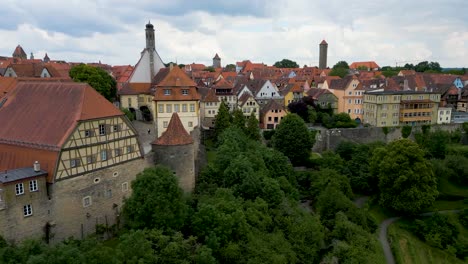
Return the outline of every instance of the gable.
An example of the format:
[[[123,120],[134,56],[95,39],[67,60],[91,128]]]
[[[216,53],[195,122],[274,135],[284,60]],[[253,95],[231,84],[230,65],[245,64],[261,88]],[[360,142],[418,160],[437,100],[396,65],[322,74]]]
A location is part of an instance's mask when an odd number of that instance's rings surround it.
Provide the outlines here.
[[[277,87],[268,80],[263,84],[263,85],[256,95],[256,97],[263,97],[265,98],[278,97],[280,96]]]
[[[151,75],[150,60],[150,52],[153,52],[154,63],[153,68],[153,72],[155,76],[161,69],[165,67],[164,64],[158,54],[155,50],[151,51],[145,48],[140,59],[135,67],[133,72],[129,79],[129,83],[151,83],[154,76]]]

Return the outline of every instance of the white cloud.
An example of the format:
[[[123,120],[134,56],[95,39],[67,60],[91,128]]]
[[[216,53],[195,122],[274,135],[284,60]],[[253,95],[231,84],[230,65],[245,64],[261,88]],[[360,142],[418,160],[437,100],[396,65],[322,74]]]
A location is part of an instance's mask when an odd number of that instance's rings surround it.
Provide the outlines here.
[[[292,59],[301,64],[318,65],[318,44],[325,38],[329,44],[327,65],[331,66],[339,60],[353,61],[374,60],[382,66],[404,61],[431,60],[439,61],[443,67],[465,66],[468,59],[468,19],[462,15],[467,13],[467,6],[463,0],[435,1],[407,1],[391,0],[381,3],[375,1],[353,4],[348,1],[332,0],[328,2],[303,0],[280,1],[244,0],[232,2],[206,1],[189,2],[177,0],[139,1],[133,5],[124,0],[72,1],[19,1],[7,0],[0,13],[0,55],[10,56],[17,44],[21,44],[27,53],[34,52],[36,58],[42,57],[46,51],[51,58],[72,61],[100,61],[111,64],[135,64],[145,44],[144,27],[149,18],[156,28],[156,44],[159,54],[165,62],[176,60],[180,63],[204,63],[209,65],[215,53],[221,54],[223,64],[232,63],[245,59],[271,64],[284,58]]]

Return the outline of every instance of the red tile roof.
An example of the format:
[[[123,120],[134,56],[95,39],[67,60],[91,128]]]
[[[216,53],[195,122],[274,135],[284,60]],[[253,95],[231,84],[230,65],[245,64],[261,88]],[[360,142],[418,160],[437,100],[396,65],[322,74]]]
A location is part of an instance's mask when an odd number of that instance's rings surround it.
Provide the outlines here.
[[[170,146],[179,145],[184,145],[191,144],[194,142],[192,138],[183,126],[177,113],[175,111],[172,115],[171,119],[167,128],[158,139],[157,139],[151,144],[158,145]]]
[[[75,127],[78,121],[92,119],[123,115],[124,114],[87,84],[69,82],[65,83],[55,82],[19,82],[17,86],[10,91],[2,100],[6,100],[0,109],[0,117],[3,129],[0,130],[0,143],[25,146],[36,148],[51,150],[59,150]]]
[[[13,57],[22,58],[27,58],[27,56],[25,52],[21,46],[19,44],[15,49],[12,55]]]
[[[378,68],[380,68],[378,64],[377,64],[373,61],[365,61],[363,62],[354,62],[348,67],[351,69],[356,69],[360,67],[363,67],[371,69]]]
[[[226,80],[222,78],[223,79],[221,79],[215,83],[213,87],[217,89],[231,89],[233,88],[233,84]]]
[[[218,98],[215,93],[215,89],[209,89],[207,93],[202,100],[202,102],[219,102]]]
[[[0,76],[0,99],[4,96],[11,90],[16,86],[17,80],[16,78],[10,77],[4,77]]]
[[[168,72],[156,86],[154,94],[154,101],[188,101],[199,100],[200,96],[196,88],[196,83],[184,72],[177,66],[173,66],[172,68],[169,68]],[[170,90],[170,94],[165,94],[164,90]],[[182,94],[182,90],[187,90],[187,94]]]

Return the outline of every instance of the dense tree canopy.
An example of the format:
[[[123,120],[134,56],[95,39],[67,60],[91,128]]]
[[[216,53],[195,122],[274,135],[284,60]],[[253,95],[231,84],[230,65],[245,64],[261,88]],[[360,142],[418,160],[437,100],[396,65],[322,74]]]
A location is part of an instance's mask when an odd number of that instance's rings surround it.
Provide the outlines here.
[[[275,67],[280,68],[298,68],[299,66],[296,62],[288,59],[284,59],[280,61],[279,61],[274,64]]]
[[[71,68],[69,74],[72,79],[77,82],[85,82],[87,83],[108,100],[113,100],[116,96],[116,82],[107,72],[100,68],[91,66],[85,64],[81,64]]]
[[[125,202],[123,212],[128,225],[133,228],[157,228],[165,230],[169,229],[178,230],[184,223],[187,212],[187,206],[183,197],[183,192],[180,188],[176,177],[170,170],[164,167],[156,166],[158,167],[148,168],[138,174],[136,178],[132,183],[132,194]]]
[[[414,214],[431,205],[435,200],[438,194],[437,187],[437,182],[431,165],[424,157],[424,151],[415,143],[406,139],[402,139],[391,143],[385,147],[378,148],[373,152],[373,156],[371,160],[371,173],[379,176],[380,203],[382,206],[393,209],[397,211]]]
[[[309,158],[312,147],[315,141],[305,123],[297,114],[287,114],[278,126],[272,140],[273,147],[288,157],[294,165],[300,165],[305,163]]]
[[[219,109],[217,114],[215,118],[214,125],[215,136],[216,138],[227,128],[231,125],[231,115],[230,115],[228,106],[227,106],[225,101],[221,101]]]

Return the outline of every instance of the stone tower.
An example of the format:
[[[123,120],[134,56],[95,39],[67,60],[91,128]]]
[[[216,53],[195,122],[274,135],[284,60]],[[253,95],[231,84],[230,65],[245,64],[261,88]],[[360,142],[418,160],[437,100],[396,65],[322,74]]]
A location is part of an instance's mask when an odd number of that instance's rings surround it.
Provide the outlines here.
[[[152,143],[152,149],[154,153],[154,164],[168,166],[174,173],[178,177],[179,185],[185,192],[189,192],[193,191],[195,184],[195,176],[196,172],[195,165],[195,161],[196,157],[195,152],[194,140],[184,128],[182,123],[177,113],[174,112],[169,123],[166,131]]]
[[[43,59],[43,62],[47,63],[50,62],[50,59],[47,53],[46,53]]]
[[[15,49],[12,55],[13,58],[23,59],[27,59],[27,55],[23,49],[19,44]]]
[[[324,40],[323,39],[319,46],[319,69],[326,69],[327,67],[327,55],[328,43]]]
[[[213,59],[213,68],[221,68],[221,59],[217,53],[216,53],[215,57]]]
[[[149,21],[147,25],[146,23],[146,48],[149,52],[150,57],[149,59],[151,75],[152,77],[155,76],[156,72],[154,72],[154,52],[153,52],[155,49],[155,32],[154,27]]]

